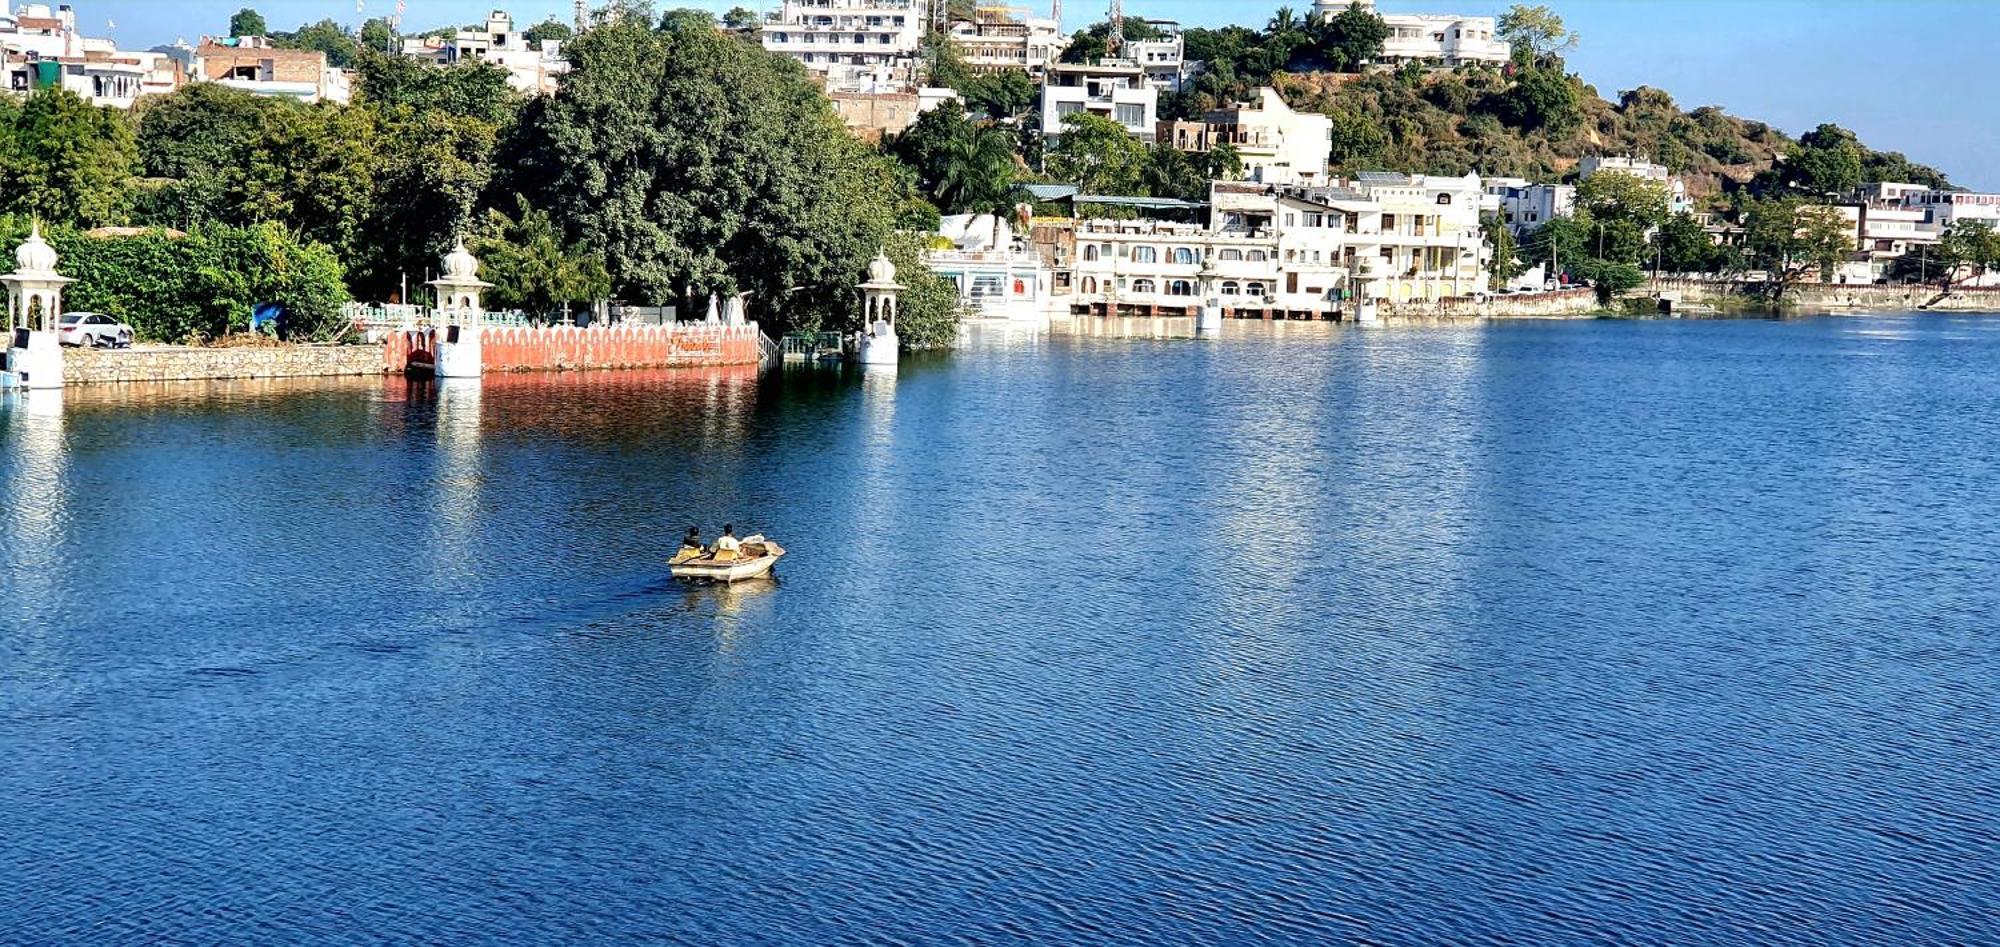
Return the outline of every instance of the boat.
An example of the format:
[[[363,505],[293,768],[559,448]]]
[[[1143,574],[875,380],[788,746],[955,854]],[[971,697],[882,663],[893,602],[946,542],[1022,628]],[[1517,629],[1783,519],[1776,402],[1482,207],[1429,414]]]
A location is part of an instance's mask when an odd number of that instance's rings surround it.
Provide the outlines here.
[[[734,554],[714,550],[699,552],[684,550],[676,555],[670,563],[671,574],[676,578],[697,579],[728,583],[765,576],[770,573],[778,559],[786,553],[779,544],[759,534],[744,538]]]

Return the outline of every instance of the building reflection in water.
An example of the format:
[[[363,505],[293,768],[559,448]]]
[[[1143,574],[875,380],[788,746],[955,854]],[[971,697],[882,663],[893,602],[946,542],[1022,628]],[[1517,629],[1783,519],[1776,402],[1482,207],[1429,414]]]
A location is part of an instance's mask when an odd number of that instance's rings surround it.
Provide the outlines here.
[[[6,490],[0,492],[5,508],[5,534],[0,536],[0,567],[4,567],[6,595],[0,597],[0,611],[17,630],[53,627],[54,586],[66,564],[64,531],[67,520],[66,457],[64,392],[60,388],[0,396],[0,421],[7,428],[8,451],[0,466],[5,473]]]
[[[433,574],[451,583],[472,579],[471,570],[478,568],[472,558],[479,545],[477,537],[480,526],[483,489],[481,410],[483,395],[481,379],[440,379],[435,382],[437,458],[432,537],[428,547],[433,559]]]

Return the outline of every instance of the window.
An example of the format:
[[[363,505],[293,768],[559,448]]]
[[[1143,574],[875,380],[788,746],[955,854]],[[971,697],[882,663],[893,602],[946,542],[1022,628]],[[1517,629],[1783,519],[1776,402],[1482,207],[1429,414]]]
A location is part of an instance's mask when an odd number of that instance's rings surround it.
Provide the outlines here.
[[[1002,277],[997,274],[981,274],[973,277],[970,289],[970,295],[975,298],[990,296],[998,296],[1004,294],[1004,287]]]
[[[1258,249],[1253,249],[1247,252],[1246,260],[1250,262],[1264,262],[1268,260],[1268,255],[1264,250]]]
[[[1252,296],[1256,296],[1260,297],[1266,295],[1265,284],[1258,282],[1249,282],[1246,287],[1246,294]]]
[[[1317,212],[1309,212],[1302,215],[1302,220],[1303,226],[1313,228],[1321,228],[1324,224],[1324,214]]]
[[[1094,244],[1088,244],[1084,247],[1082,256],[1083,260],[1087,262],[1095,261],[1099,259],[1098,247]]]
[[[1085,277],[1081,283],[1081,291],[1086,294],[1093,294],[1097,292],[1097,281],[1095,277]]]
[[[1136,294],[1150,294],[1156,292],[1154,280],[1141,278],[1133,280],[1131,286],[1132,291]]]
[[[1231,296],[1240,295],[1240,287],[1238,283],[1234,281],[1224,281],[1219,288],[1222,295]]]
[[[1219,259],[1223,261],[1239,261],[1243,259],[1243,253],[1239,250],[1231,248],[1221,250],[1219,254]]]
[[[1168,294],[1178,296],[1189,296],[1193,295],[1193,291],[1192,284],[1186,280],[1174,280],[1169,283]]]
[[[1152,263],[1157,261],[1157,253],[1154,247],[1148,246],[1137,246],[1132,248],[1131,255],[1131,260],[1136,263]]]
[[[1133,104],[1134,105],[1120,104],[1115,106],[1115,121],[1129,128],[1143,125],[1145,120],[1144,106]]]
[[[1083,104],[1076,102],[1057,102],[1055,114],[1059,121],[1061,117],[1080,112],[1083,110]]]
[[[1449,194],[1439,194],[1436,200],[1436,204],[1441,205],[1448,205],[1452,204],[1452,196]]]
[[[1176,264],[1190,265],[1196,262],[1194,253],[1191,248],[1183,247],[1178,247],[1173,249],[1172,254],[1172,262]]]

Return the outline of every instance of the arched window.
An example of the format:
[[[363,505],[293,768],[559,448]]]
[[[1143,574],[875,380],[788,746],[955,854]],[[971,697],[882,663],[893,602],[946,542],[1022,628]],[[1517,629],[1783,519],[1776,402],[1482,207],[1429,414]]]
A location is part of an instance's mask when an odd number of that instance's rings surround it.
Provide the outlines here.
[[[1175,280],[1170,282],[1168,291],[1169,295],[1180,296],[1189,296],[1193,295],[1193,288],[1191,282],[1186,280]]]
[[[1178,247],[1173,249],[1172,254],[1172,262],[1176,264],[1192,264],[1196,262],[1194,252],[1191,248],[1185,247]]]
[[[1219,259],[1225,261],[1239,261],[1243,259],[1243,254],[1240,250],[1231,248],[1220,251],[1219,255]]]
[[[1131,260],[1136,263],[1152,263],[1157,261],[1157,253],[1155,248],[1150,246],[1134,246],[1131,252]]]
[[[1154,281],[1150,279],[1135,279],[1131,285],[1132,292],[1136,294],[1150,294],[1156,292]]]
[[[1452,202],[1452,198],[1450,194],[1440,194],[1437,198],[1436,203],[1439,205],[1450,205]]]
[[[1263,262],[1267,260],[1268,256],[1266,252],[1260,249],[1253,249],[1247,252],[1246,260],[1252,262]]]
[[[1083,260],[1087,262],[1095,261],[1099,259],[1098,250],[1097,246],[1093,244],[1086,244],[1083,250]]]
[[[1238,283],[1234,281],[1225,281],[1221,284],[1220,291],[1222,295],[1231,296],[1240,295],[1240,287]]]
[[[1265,285],[1260,282],[1251,282],[1247,284],[1246,291],[1247,295],[1260,297],[1266,294]]]
[[[1094,294],[1098,290],[1096,277],[1084,277],[1081,284],[1081,291],[1086,294]]]

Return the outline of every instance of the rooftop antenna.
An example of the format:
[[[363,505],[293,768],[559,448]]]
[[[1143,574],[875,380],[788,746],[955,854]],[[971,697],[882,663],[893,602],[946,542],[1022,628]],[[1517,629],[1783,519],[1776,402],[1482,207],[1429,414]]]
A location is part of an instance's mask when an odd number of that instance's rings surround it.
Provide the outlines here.
[[[1123,27],[1122,0],[1110,0],[1106,46],[1106,58],[1117,56],[1121,51],[1124,44]]]
[[[1061,31],[1062,9],[1062,0],[1052,0],[1051,18],[1054,23],[1056,31],[1060,35]]]

